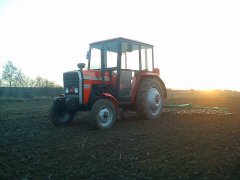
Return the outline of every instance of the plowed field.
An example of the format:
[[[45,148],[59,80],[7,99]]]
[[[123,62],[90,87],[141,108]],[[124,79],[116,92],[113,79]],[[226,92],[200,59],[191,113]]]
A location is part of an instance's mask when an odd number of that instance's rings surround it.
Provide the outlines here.
[[[130,114],[129,116],[125,114],[123,119],[116,122],[115,126],[111,130],[103,131],[97,131],[90,129],[88,122],[88,115],[85,113],[79,113],[71,125],[64,127],[54,127],[51,123],[49,119],[50,100],[26,100],[18,102],[14,101],[0,101],[0,179],[240,179],[240,98],[227,98],[212,98],[174,99],[174,103],[191,103],[204,106],[215,106],[229,108],[233,115],[195,114],[173,114],[165,112],[159,120],[142,120],[140,121]]]

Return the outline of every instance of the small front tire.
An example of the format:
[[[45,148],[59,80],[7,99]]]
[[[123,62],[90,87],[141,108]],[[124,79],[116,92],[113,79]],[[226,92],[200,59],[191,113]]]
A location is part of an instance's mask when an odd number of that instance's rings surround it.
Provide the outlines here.
[[[101,100],[97,100],[93,105],[91,109],[91,123],[94,128],[102,130],[106,129],[110,129],[114,124],[116,120],[116,110],[112,102],[106,99],[99,99]]]
[[[67,112],[65,107],[60,105],[56,103],[53,103],[52,108],[51,106],[50,117],[51,122],[55,125],[65,125],[69,124],[73,121],[74,117],[74,115],[76,114]]]

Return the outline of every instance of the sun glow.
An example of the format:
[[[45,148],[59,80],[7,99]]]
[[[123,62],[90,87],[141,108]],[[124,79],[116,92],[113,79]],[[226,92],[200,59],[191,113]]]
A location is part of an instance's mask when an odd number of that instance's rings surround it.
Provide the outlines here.
[[[62,85],[62,73],[70,70],[77,69],[77,63],[85,61],[85,56],[88,49],[88,44],[95,41],[118,37],[124,37],[137,40],[155,45],[155,66],[160,69],[161,76],[168,88],[181,89],[225,89],[240,90],[240,73],[239,68],[240,55],[239,51],[240,47],[240,25],[239,21],[240,13],[240,1],[223,1],[213,0],[193,1],[189,0],[179,1],[126,1],[128,0],[116,1],[103,0],[101,1],[93,0],[73,1],[69,2],[64,0],[40,1],[36,1],[26,0],[22,1],[10,0],[12,1],[2,0],[0,3],[0,22],[1,26],[0,31],[0,66],[2,67],[8,60],[12,60],[15,65],[23,70],[28,76],[35,77],[38,75],[48,78]]]

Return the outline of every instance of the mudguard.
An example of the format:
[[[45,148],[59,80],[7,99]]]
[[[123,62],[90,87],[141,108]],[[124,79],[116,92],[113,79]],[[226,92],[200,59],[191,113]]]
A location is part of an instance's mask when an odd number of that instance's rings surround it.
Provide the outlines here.
[[[117,114],[117,118],[120,114],[120,110],[118,102],[111,94],[107,93],[102,93],[102,96],[106,98],[112,102],[116,109]]]

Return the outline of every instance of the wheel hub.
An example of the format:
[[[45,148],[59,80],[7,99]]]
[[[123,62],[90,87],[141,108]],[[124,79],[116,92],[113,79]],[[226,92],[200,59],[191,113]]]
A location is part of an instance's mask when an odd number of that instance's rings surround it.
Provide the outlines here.
[[[102,108],[99,112],[99,122],[100,122],[102,126],[107,126],[111,123],[112,119],[112,113],[110,109],[106,108]]]
[[[153,114],[151,115],[156,115],[160,112],[162,105],[161,97],[159,91],[155,88],[152,87],[148,92],[148,103],[150,111]]]

